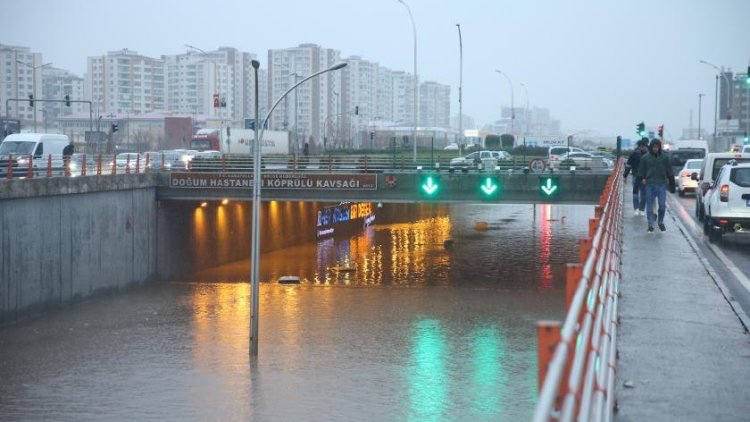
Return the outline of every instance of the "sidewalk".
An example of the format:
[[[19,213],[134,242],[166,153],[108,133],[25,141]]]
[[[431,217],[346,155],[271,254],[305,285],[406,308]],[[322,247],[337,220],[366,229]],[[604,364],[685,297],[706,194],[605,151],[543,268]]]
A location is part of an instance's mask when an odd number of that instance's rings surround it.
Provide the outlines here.
[[[624,421],[750,421],[750,338],[736,315],[680,229],[681,225],[670,211],[664,221],[668,231],[646,234],[646,217],[633,217],[629,205],[625,212],[622,280],[620,284],[621,297],[619,307],[621,321],[618,331],[618,364],[616,394],[619,409],[615,420]]]

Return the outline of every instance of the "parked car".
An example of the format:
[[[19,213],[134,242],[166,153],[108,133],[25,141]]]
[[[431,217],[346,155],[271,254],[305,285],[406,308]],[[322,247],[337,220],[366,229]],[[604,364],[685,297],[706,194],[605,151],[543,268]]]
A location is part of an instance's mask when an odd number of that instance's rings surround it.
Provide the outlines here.
[[[572,160],[577,169],[611,169],[614,164],[612,160],[595,155],[589,152],[581,151],[576,151],[564,154],[559,156],[559,160],[550,161],[550,167],[553,169],[558,169],[563,161],[568,160]]]
[[[137,168],[139,171],[144,169],[145,163],[143,159],[139,153],[119,153],[115,159],[118,173],[124,170],[126,171],[135,172]]]
[[[443,150],[448,151],[457,151],[459,150],[459,146],[455,143],[451,143],[444,147]]]
[[[481,151],[475,151],[463,157],[457,157],[450,160],[450,168],[467,168],[478,164],[487,159],[495,159],[499,161],[506,161],[512,159],[511,155],[505,151],[492,151],[485,150]]]
[[[159,152],[157,156],[153,157],[154,161],[151,163],[151,167],[156,169],[163,170],[185,170],[185,163],[182,159],[182,152],[175,150],[164,150]]]
[[[566,154],[570,152],[584,152],[581,148],[576,147],[558,146],[552,146],[548,148],[547,165],[552,168],[556,168],[559,164],[560,158],[561,155]]]
[[[705,158],[700,172],[696,176],[696,180],[699,188],[696,192],[696,201],[695,214],[700,222],[705,218],[705,213],[707,201],[706,192],[707,194],[707,187],[712,185],[720,170],[726,163],[732,160],[739,162],[750,162],[750,154],[734,153],[728,153],[709,153]]]
[[[681,169],[675,174],[676,184],[676,190],[679,196],[684,196],[686,192],[691,191],[695,192],[698,186],[697,178],[700,173],[703,162],[703,159],[688,159]]]
[[[725,232],[737,232],[750,233],[750,162],[742,163],[732,160],[721,168],[714,182],[709,187],[707,182],[702,182],[701,187],[706,189],[706,206],[704,222],[704,233],[708,235],[710,241],[718,241]]]

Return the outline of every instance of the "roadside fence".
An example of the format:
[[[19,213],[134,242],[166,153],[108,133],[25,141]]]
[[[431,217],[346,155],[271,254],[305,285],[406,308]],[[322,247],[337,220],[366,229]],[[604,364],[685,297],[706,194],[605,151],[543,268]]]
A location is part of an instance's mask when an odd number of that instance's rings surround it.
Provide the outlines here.
[[[595,217],[589,220],[588,237],[579,241],[580,263],[566,265],[566,296],[567,314],[563,323],[556,321],[538,321],[537,328],[540,394],[533,418],[533,422],[552,421],[612,421],[615,405],[615,393],[616,349],[618,314],[618,297],[621,268],[623,225],[623,163],[620,157],[607,181],[598,205],[595,209]]]

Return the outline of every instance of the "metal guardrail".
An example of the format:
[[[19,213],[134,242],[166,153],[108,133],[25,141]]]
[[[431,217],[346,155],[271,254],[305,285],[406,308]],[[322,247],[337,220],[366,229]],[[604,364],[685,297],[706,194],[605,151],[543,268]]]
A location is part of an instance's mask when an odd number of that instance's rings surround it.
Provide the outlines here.
[[[623,228],[623,165],[620,157],[606,184],[605,189],[595,210],[595,217],[589,221],[589,238],[579,240],[580,264],[568,264],[566,282],[566,301],[568,312],[562,325],[556,321],[538,321],[537,327],[540,391],[539,398],[533,418],[534,422],[551,421],[612,421],[615,404],[615,380],[619,282],[621,273],[621,259]]]
[[[197,157],[190,160],[170,160],[167,154],[150,154],[138,156],[134,159],[117,159],[115,155],[89,155],[83,154],[74,158],[65,168],[53,167],[52,156],[37,160],[27,158],[21,162],[11,156],[0,162],[0,178],[22,177],[27,178],[41,177],[106,175],[115,174],[135,174],[157,171],[164,172],[174,170],[200,172],[253,172],[253,158],[249,155],[228,154],[209,158]],[[325,155],[312,157],[298,156],[275,156],[263,157],[261,166],[264,170],[298,172],[384,172],[445,171],[457,173],[479,172],[490,173],[528,171],[532,161],[539,163],[541,157],[515,157],[511,160],[472,162],[450,165],[450,159],[436,160],[425,158],[414,162],[411,158],[379,155]],[[559,171],[546,168],[544,172]],[[576,171],[590,171],[580,168]],[[57,163],[61,157],[56,157]]]

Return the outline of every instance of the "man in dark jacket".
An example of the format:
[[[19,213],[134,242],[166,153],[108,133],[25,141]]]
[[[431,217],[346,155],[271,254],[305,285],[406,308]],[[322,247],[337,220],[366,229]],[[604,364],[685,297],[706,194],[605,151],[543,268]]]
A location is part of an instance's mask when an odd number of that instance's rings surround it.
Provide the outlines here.
[[[649,152],[641,158],[639,168],[638,174],[646,188],[646,211],[648,222],[648,233],[654,232],[654,199],[658,200],[658,226],[661,232],[666,230],[664,223],[664,219],[666,211],[666,195],[667,185],[673,192],[675,183],[672,169],[668,155],[662,151],[662,145],[660,139],[653,139],[649,146]]]
[[[626,180],[629,173],[633,173],[633,186],[632,190],[633,196],[633,202],[634,216],[645,215],[646,197],[646,191],[645,186],[638,175],[639,168],[641,157],[648,152],[648,138],[643,138],[637,142],[636,148],[630,155],[627,161],[624,173]]]

